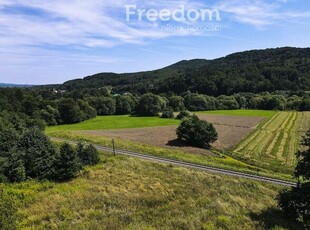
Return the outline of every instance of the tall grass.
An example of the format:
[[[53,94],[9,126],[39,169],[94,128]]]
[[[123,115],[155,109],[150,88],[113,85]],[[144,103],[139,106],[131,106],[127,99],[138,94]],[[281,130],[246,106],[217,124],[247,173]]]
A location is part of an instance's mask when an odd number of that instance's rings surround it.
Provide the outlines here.
[[[282,187],[247,180],[209,174],[194,170],[118,156],[113,158],[110,154],[104,154],[100,165],[87,169],[81,173],[80,177],[70,182],[59,184],[44,182],[29,181],[21,184],[6,185],[5,189],[19,202],[19,220],[18,224],[20,229],[263,229],[265,224],[285,227],[283,224],[293,227],[296,223],[291,223],[281,216],[271,213],[274,218],[267,223],[263,217],[266,210],[273,210],[277,207],[274,198]]]

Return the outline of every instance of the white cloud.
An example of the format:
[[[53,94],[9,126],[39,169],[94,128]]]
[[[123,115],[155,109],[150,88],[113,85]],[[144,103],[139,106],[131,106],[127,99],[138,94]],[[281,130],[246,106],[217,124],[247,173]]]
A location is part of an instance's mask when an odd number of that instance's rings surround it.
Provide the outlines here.
[[[227,14],[232,17],[232,19],[240,23],[249,25],[253,26],[257,28],[261,28],[265,26],[277,24],[285,22],[289,22],[294,19],[299,19],[301,20],[310,17],[310,12],[294,12],[283,9],[285,5],[289,1],[285,0],[277,0],[272,2],[264,0],[237,0],[223,1],[223,0],[216,4],[216,7],[222,12]],[[296,23],[296,21],[293,22]]]

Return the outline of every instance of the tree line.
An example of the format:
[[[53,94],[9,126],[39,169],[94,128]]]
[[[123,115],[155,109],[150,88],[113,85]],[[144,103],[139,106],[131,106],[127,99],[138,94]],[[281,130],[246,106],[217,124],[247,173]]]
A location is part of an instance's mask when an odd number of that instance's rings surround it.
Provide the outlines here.
[[[98,152],[94,146],[90,145],[85,146],[81,143],[74,147],[66,143],[56,146],[50,140],[43,132],[43,131],[36,127],[27,128],[24,124],[23,120],[16,117],[13,117],[12,119],[0,117],[0,183],[7,182],[20,182],[29,179],[46,179],[56,181],[65,181],[74,178],[83,167],[87,165],[96,165],[100,160]]]
[[[156,95],[151,93],[147,93],[142,95],[125,93],[113,95],[111,87],[105,87],[101,89],[89,89],[60,93],[56,93],[52,91],[33,88],[29,89],[0,89],[0,117],[10,117],[11,120],[19,118],[24,122],[26,127],[36,126],[42,129],[47,126],[78,123],[98,116],[113,115],[121,115],[130,114],[140,116],[156,116],[161,112],[177,112],[185,110],[194,111],[217,110],[246,109],[287,110],[295,110],[310,111],[310,98],[308,94],[296,95],[280,92],[273,94],[267,92],[258,94],[248,93],[240,93],[229,96],[223,95],[216,97],[195,93],[188,91],[180,95],[171,94],[173,95],[166,94]]]

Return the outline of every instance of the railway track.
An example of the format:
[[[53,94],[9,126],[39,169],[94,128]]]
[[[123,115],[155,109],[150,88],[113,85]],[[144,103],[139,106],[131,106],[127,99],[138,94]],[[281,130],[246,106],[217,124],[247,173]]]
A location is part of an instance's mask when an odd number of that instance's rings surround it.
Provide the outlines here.
[[[285,186],[292,187],[297,187],[297,184],[293,182],[261,176],[230,170],[213,167],[181,161],[179,160],[170,159],[143,154],[124,150],[120,150],[102,146],[94,145],[96,149],[108,152],[117,154],[124,155],[150,161],[169,164],[200,170],[216,174],[221,174],[231,176],[248,179],[258,181],[270,183]],[[63,139],[55,138],[51,138],[51,140],[59,142],[66,142],[75,145],[79,142],[75,141],[71,141]]]

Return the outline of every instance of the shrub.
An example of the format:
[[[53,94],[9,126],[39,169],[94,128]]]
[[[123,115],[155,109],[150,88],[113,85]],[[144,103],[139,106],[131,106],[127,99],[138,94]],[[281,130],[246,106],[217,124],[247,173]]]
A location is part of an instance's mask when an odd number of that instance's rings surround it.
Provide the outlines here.
[[[77,154],[79,158],[82,165],[95,165],[99,163],[100,159],[99,154],[97,150],[93,145],[89,145],[85,147],[83,144],[79,143],[77,147]]]
[[[191,115],[189,111],[184,110],[182,111],[177,115],[177,119],[182,120],[182,119],[190,117]]]
[[[21,158],[22,154],[18,152],[16,153],[12,152],[9,160],[9,164],[5,171],[7,171],[4,173],[8,176],[6,177],[9,178],[10,182],[21,182],[25,180],[26,180],[26,171],[23,160]]]
[[[161,118],[174,118],[174,114],[172,110],[167,110],[163,111]]]
[[[206,121],[199,120],[199,118],[195,115],[185,120],[180,124],[180,125],[177,130],[177,135],[180,140],[188,144],[196,147],[205,148],[210,148],[210,143],[212,143],[216,141],[218,137],[218,135],[213,125],[210,123]]]

